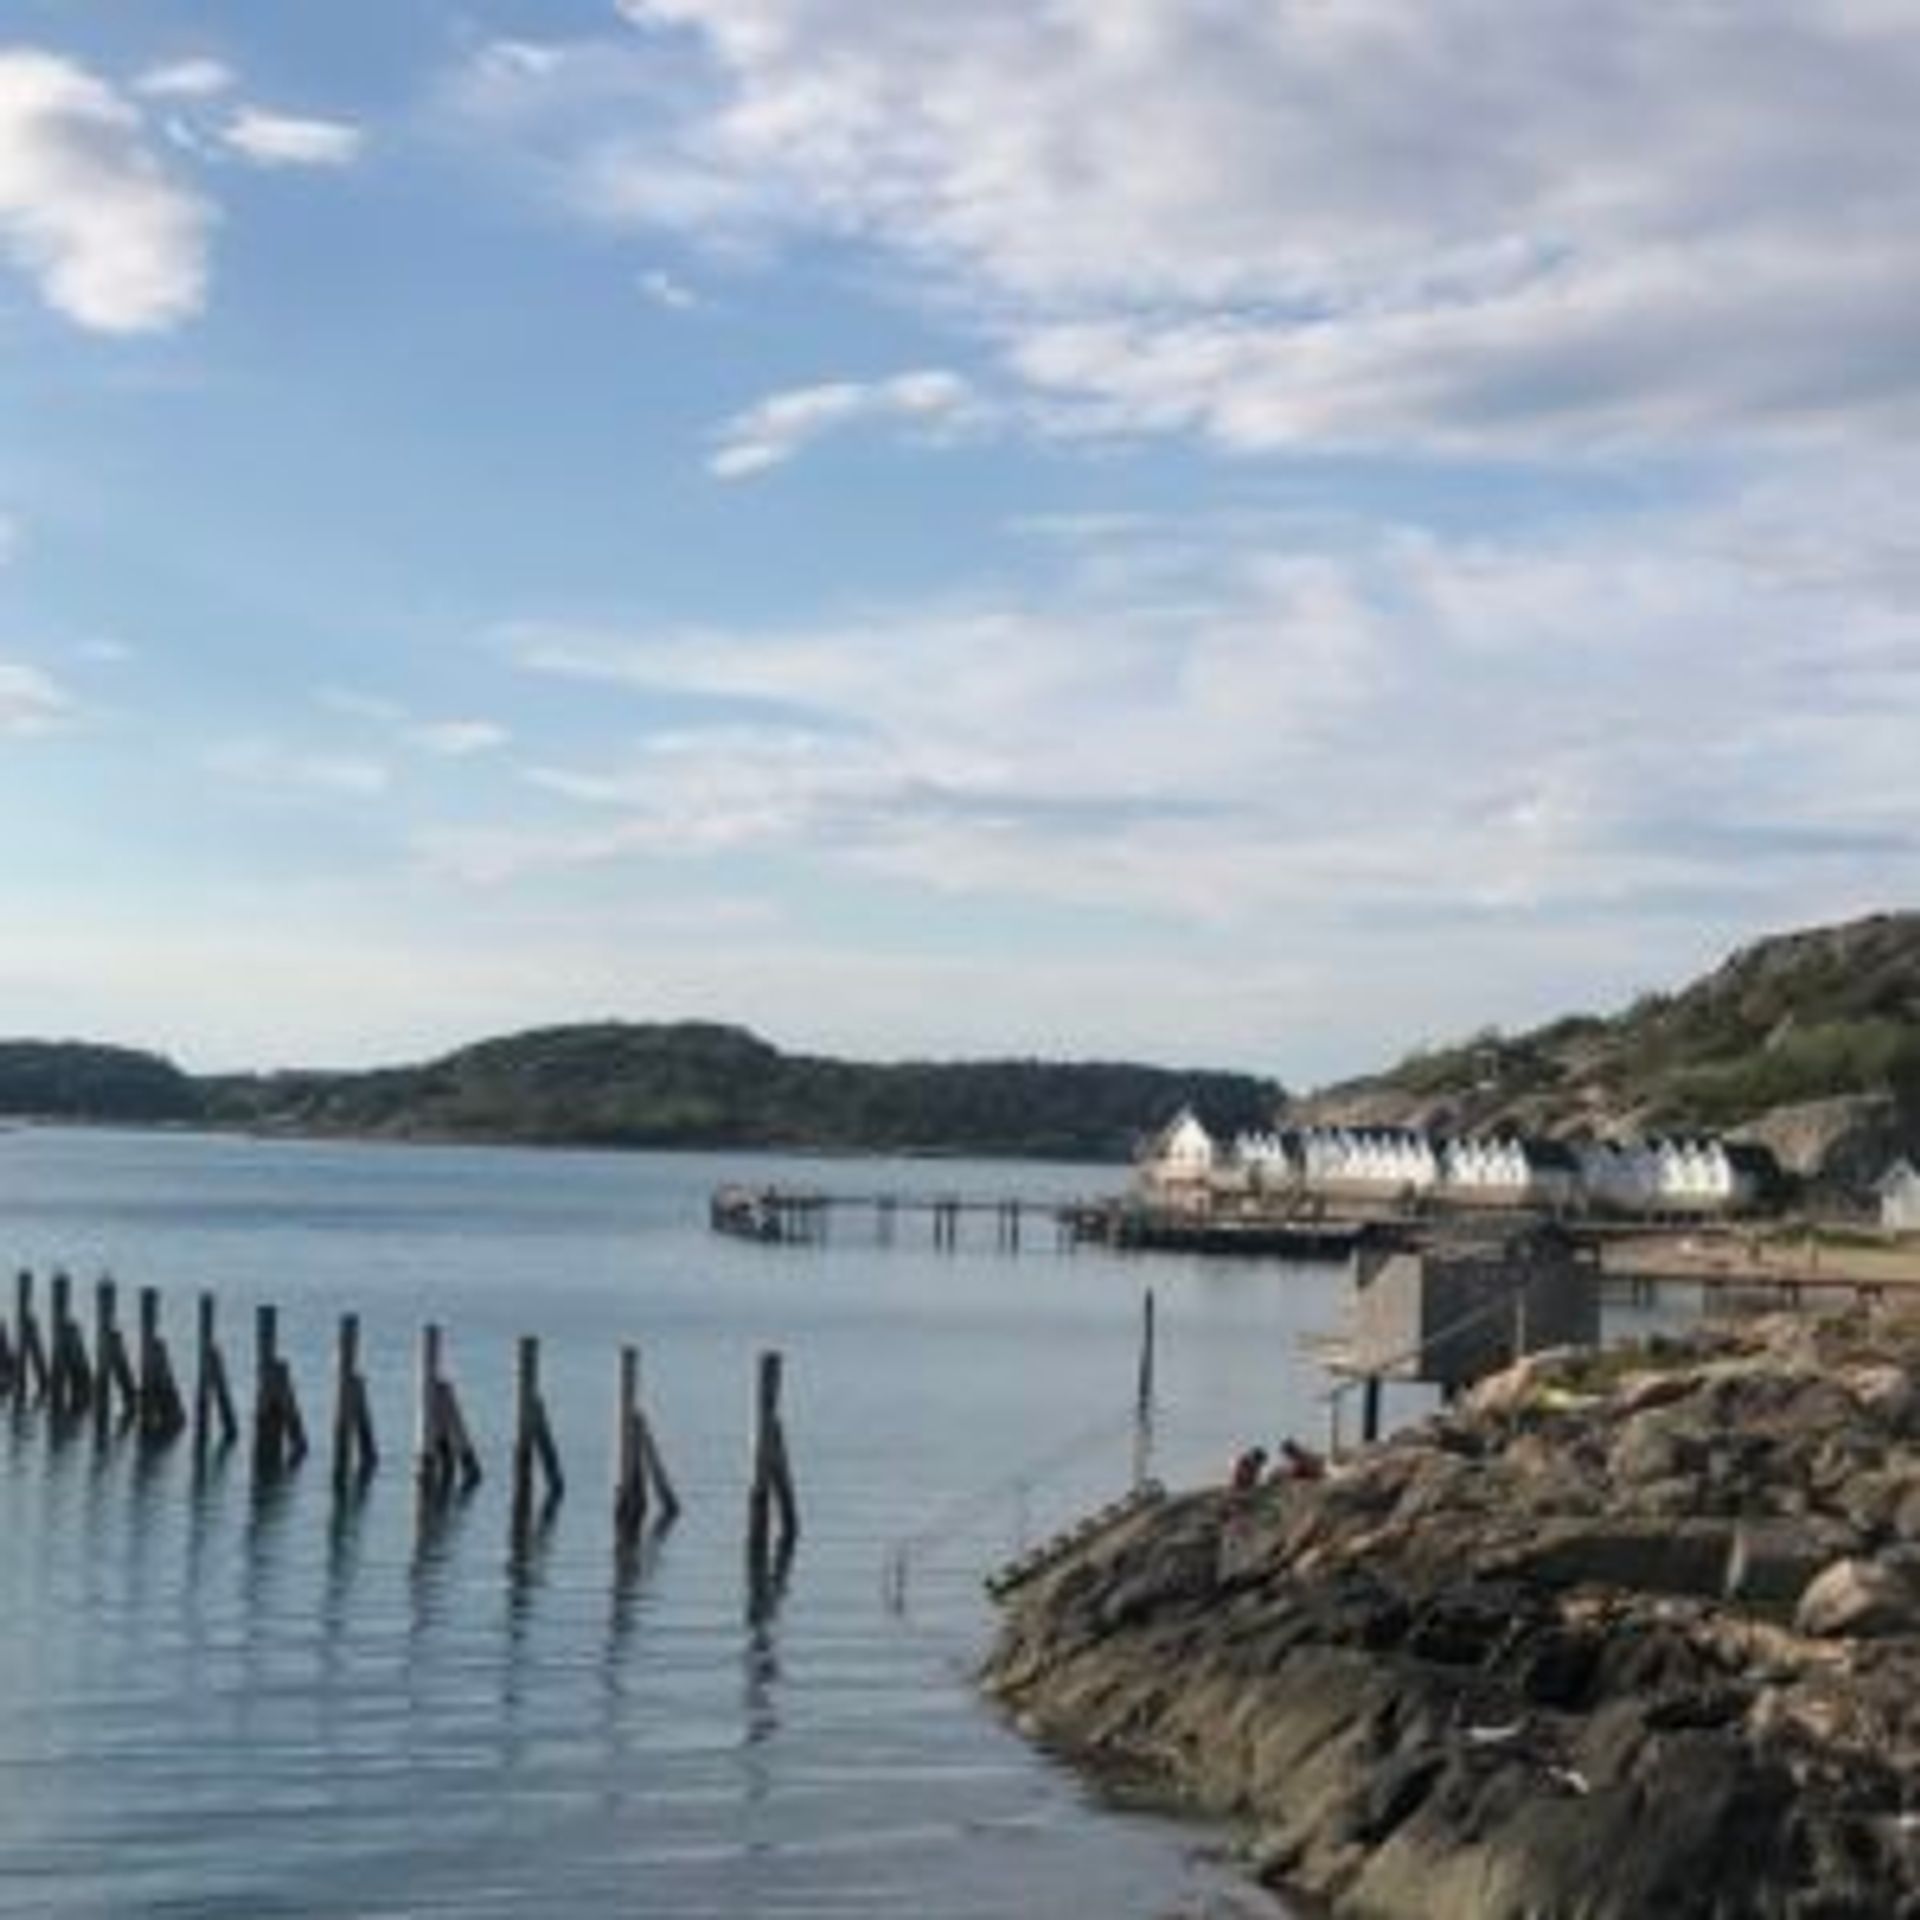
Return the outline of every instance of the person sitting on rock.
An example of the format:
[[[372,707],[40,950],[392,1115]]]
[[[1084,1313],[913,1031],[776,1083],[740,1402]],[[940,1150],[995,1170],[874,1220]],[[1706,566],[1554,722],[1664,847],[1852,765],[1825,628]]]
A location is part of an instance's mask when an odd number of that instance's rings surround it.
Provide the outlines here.
[[[1273,1478],[1288,1480],[1318,1480],[1325,1477],[1326,1465],[1325,1457],[1298,1442],[1290,1435],[1281,1440]]]
[[[1264,1448],[1256,1446],[1241,1452],[1234,1461],[1230,1479],[1230,1489],[1236,1493],[1249,1492],[1259,1484],[1266,1465],[1267,1455]]]

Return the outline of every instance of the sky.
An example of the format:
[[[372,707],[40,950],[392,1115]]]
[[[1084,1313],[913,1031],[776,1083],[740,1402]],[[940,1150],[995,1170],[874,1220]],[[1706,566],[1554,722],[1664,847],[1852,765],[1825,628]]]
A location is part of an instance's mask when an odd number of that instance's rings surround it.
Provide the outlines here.
[[[1309,1085],[1481,1027],[1618,1004],[1767,931],[1913,902],[1920,889],[1920,167],[1920,0],[469,0],[333,0],[324,7],[4,0],[0,63],[0,1030],[152,1045],[201,1070],[416,1059],[489,1032],[590,1017],[735,1019],[785,1046],[872,1058],[1020,1053],[1238,1067]]]

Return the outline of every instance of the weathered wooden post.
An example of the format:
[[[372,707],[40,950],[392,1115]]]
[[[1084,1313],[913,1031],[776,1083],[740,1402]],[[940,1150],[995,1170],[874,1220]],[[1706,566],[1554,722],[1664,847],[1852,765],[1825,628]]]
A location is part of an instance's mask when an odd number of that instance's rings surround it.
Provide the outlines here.
[[[678,1516],[681,1506],[640,1401],[638,1348],[623,1345],[620,1352],[616,1416],[616,1479],[614,1508],[617,1540],[630,1543],[644,1525],[651,1493],[659,1505],[658,1529],[664,1531]]]
[[[481,1468],[453,1386],[442,1372],[442,1331],[436,1323],[423,1326],[419,1350],[420,1401],[416,1473],[424,1494],[436,1498],[451,1490],[457,1474],[462,1492],[469,1491],[481,1481]]]
[[[0,1321],[0,1398],[10,1399],[20,1384],[19,1372],[10,1333],[4,1321]]]
[[[783,1361],[779,1351],[762,1351],[758,1364],[754,1445],[754,1472],[749,1504],[748,1547],[750,1567],[756,1586],[762,1583],[767,1568],[771,1521],[778,1515],[778,1560],[784,1565],[799,1534],[797,1505],[780,1412]]]
[[[1362,1384],[1362,1412],[1361,1435],[1363,1444],[1372,1445],[1379,1440],[1381,1431],[1382,1399],[1382,1380],[1380,1375],[1370,1373],[1364,1377]]]
[[[299,1464],[309,1448],[289,1365],[278,1352],[278,1309],[265,1303],[256,1307],[256,1382],[254,1416],[254,1462],[257,1477],[271,1478]]]
[[[1136,1490],[1144,1486],[1148,1477],[1152,1444],[1155,1391],[1156,1337],[1156,1307],[1154,1291],[1150,1288],[1144,1292],[1140,1349],[1136,1387],[1133,1483]]]
[[[516,1531],[525,1529],[533,1512],[533,1484],[536,1462],[545,1484],[543,1511],[550,1511],[564,1495],[564,1482],[539,1383],[539,1344],[536,1337],[522,1336],[518,1341],[516,1369],[516,1431],[513,1465],[513,1515]]]
[[[217,1414],[221,1428],[222,1449],[234,1445],[239,1430],[223,1354],[216,1337],[215,1324],[216,1306],[214,1294],[202,1291],[197,1304],[196,1377],[193,1427],[196,1457],[204,1457],[209,1442],[213,1417]]]
[[[111,1422],[111,1404],[114,1391],[120,1393],[123,1421],[131,1421],[139,1409],[139,1389],[117,1321],[117,1287],[111,1276],[104,1275],[96,1282],[95,1307],[95,1351],[97,1374],[96,1423],[103,1434]]]
[[[138,1421],[142,1440],[161,1445],[174,1439],[186,1425],[186,1417],[167,1348],[160,1332],[160,1295],[155,1287],[143,1287],[139,1293],[139,1330]]]
[[[353,1484],[364,1484],[377,1467],[378,1460],[365,1381],[358,1364],[359,1316],[351,1313],[341,1316],[337,1338],[332,1460],[332,1479],[336,1493],[343,1493]]]
[[[75,1419],[86,1411],[92,1399],[93,1377],[83,1337],[72,1312],[71,1278],[64,1270],[56,1270],[50,1281],[51,1409],[58,1417]]]
[[[52,1388],[47,1352],[33,1304],[34,1275],[30,1269],[21,1269],[16,1276],[16,1330],[22,1401],[31,1393],[36,1400],[45,1400]]]

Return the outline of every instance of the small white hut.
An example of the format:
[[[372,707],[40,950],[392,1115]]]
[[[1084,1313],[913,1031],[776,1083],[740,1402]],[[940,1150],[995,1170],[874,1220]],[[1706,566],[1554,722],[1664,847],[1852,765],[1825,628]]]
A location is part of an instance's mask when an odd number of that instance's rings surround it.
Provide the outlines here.
[[[1891,1231],[1906,1233],[1920,1232],[1920,1174],[1909,1159],[1903,1157],[1895,1162],[1877,1182],[1875,1189],[1879,1199],[1881,1224]]]

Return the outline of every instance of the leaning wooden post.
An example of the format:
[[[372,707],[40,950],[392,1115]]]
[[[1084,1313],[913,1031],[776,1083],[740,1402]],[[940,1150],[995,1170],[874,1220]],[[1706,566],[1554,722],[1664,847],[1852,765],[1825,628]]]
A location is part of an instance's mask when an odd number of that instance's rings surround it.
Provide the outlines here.
[[[238,1437],[238,1424],[223,1353],[215,1334],[216,1302],[211,1292],[201,1292],[197,1304],[197,1338],[194,1437],[196,1456],[204,1456],[211,1434],[213,1417],[219,1417],[222,1448],[231,1447]]]
[[[748,1551],[757,1578],[767,1563],[771,1522],[778,1513],[778,1555],[784,1560],[798,1536],[798,1515],[779,1408],[783,1365],[781,1353],[770,1350],[759,1355],[757,1379],[753,1482],[749,1505]]]
[[[143,1287],[139,1293],[140,1357],[138,1400],[139,1427],[143,1439],[157,1444],[173,1440],[187,1423],[166,1344],[160,1334],[160,1297],[157,1288]]]
[[[103,1434],[111,1422],[112,1400],[115,1389],[120,1393],[123,1417],[131,1419],[138,1410],[139,1393],[117,1320],[117,1287],[111,1276],[103,1275],[95,1284],[96,1423]]]
[[[516,1432],[513,1467],[513,1515],[516,1528],[525,1528],[533,1509],[533,1480],[537,1463],[545,1483],[545,1508],[551,1508],[564,1495],[564,1481],[539,1384],[539,1343],[536,1337],[524,1336],[518,1341],[516,1373]]]
[[[87,1409],[92,1396],[92,1379],[84,1339],[72,1314],[71,1279],[65,1271],[55,1271],[50,1282],[50,1337],[51,1405],[56,1414],[76,1417]]]
[[[365,1383],[359,1368],[359,1315],[350,1313],[340,1318],[337,1341],[332,1467],[333,1485],[341,1493],[355,1480],[364,1482],[378,1464]]]
[[[30,1389],[35,1398],[44,1400],[50,1392],[51,1383],[47,1352],[33,1304],[34,1275],[31,1270],[21,1269],[16,1276],[16,1334],[21,1380],[21,1397],[24,1402]]]

